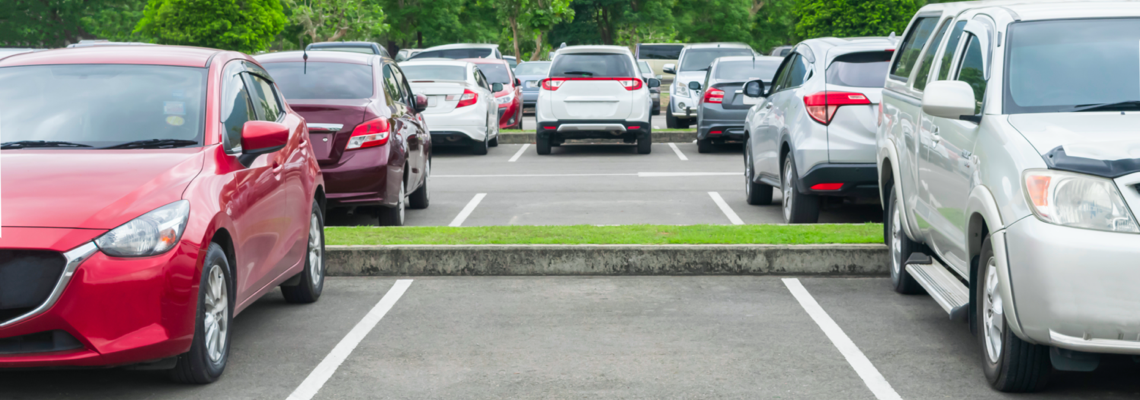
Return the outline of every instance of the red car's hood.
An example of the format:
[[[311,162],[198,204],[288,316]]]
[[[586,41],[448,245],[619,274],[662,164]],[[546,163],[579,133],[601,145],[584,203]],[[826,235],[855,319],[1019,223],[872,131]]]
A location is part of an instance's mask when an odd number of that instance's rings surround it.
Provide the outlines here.
[[[201,171],[203,163],[202,148],[152,150],[6,150],[0,160],[0,224],[5,227],[39,227],[111,229],[155,208],[181,199],[184,190],[191,180]]]

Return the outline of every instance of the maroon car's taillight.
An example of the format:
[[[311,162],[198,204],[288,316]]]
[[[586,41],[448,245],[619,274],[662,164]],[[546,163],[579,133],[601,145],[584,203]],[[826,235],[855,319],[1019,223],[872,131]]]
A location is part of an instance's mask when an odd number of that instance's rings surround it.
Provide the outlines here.
[[[355,127],[351,135],[347,145],[346,150],[360,149],[385,145],[389,141],[390,130],[388,121],[382,118],[378,118],[363,123]]]
[[[845,92],[822,92],[804,97],[804,103],[809,116],[814,120],[824,125],[828,125],[831,121],[840,106],[849,105],[867,105],[871,104],[870,100],[864,95],[859,93]]]

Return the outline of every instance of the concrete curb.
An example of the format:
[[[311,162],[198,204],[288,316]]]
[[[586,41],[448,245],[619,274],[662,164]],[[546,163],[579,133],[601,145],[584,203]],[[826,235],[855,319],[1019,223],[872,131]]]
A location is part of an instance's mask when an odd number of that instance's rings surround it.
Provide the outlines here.
[[[652,132],[654,143],[690,143],[697,139],[696,131],[670,131],[666,132]],[[535,143],[535,133],[531,132],[513,133],[500,133],[499,139],[499,143],[506,144],[514,144]],[[592,140],[585,140],[577,141],[571,143],[588,143]]]
[[[847,245],[406,245],[384,246],[327,246],[327,272],[331,276],[518,275],[883,275],[889,273],[887,248],[880,244],[851,244]]]

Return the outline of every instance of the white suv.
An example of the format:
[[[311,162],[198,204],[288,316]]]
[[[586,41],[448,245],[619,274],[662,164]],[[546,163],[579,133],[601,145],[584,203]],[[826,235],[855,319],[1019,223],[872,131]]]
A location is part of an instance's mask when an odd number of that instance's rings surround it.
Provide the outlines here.
[[[558,146],[568,139],[621,139],[627,143],[637,143],[638,154],[648,154],[651,150],[651,113],[652,103],[649,87],[659,87],[660,83],[656,78],[642,78],[631,53],[627,48],[618,46],[570,46],[556,52],[546,79],[542,80],[536,106],[536,149],[539,154],[549,154],[552,146]]]

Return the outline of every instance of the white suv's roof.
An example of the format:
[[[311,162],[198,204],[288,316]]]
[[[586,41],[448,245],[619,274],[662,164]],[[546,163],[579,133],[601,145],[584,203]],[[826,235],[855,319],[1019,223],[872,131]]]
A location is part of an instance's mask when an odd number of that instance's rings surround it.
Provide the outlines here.
[[[473,65],[474,64],[466,61],[459,61],[451,59],[437,58],[430,58],[426,59],[413,59],[399,62],[399,66],[434,65],[463,66]]]
[[[436,46],[425,49],[422,51],[445,50],[455,49],[474,48],[489,48],[496,49],[500,46],[497,44],[478,44],[460,43],[452,44]]]
[[[558,50],[556,54],[592,53],[603,53],[626,54],[632,54],[629,49],[623,46],[603,45],[579,45],[577,46],[569,46]]]

